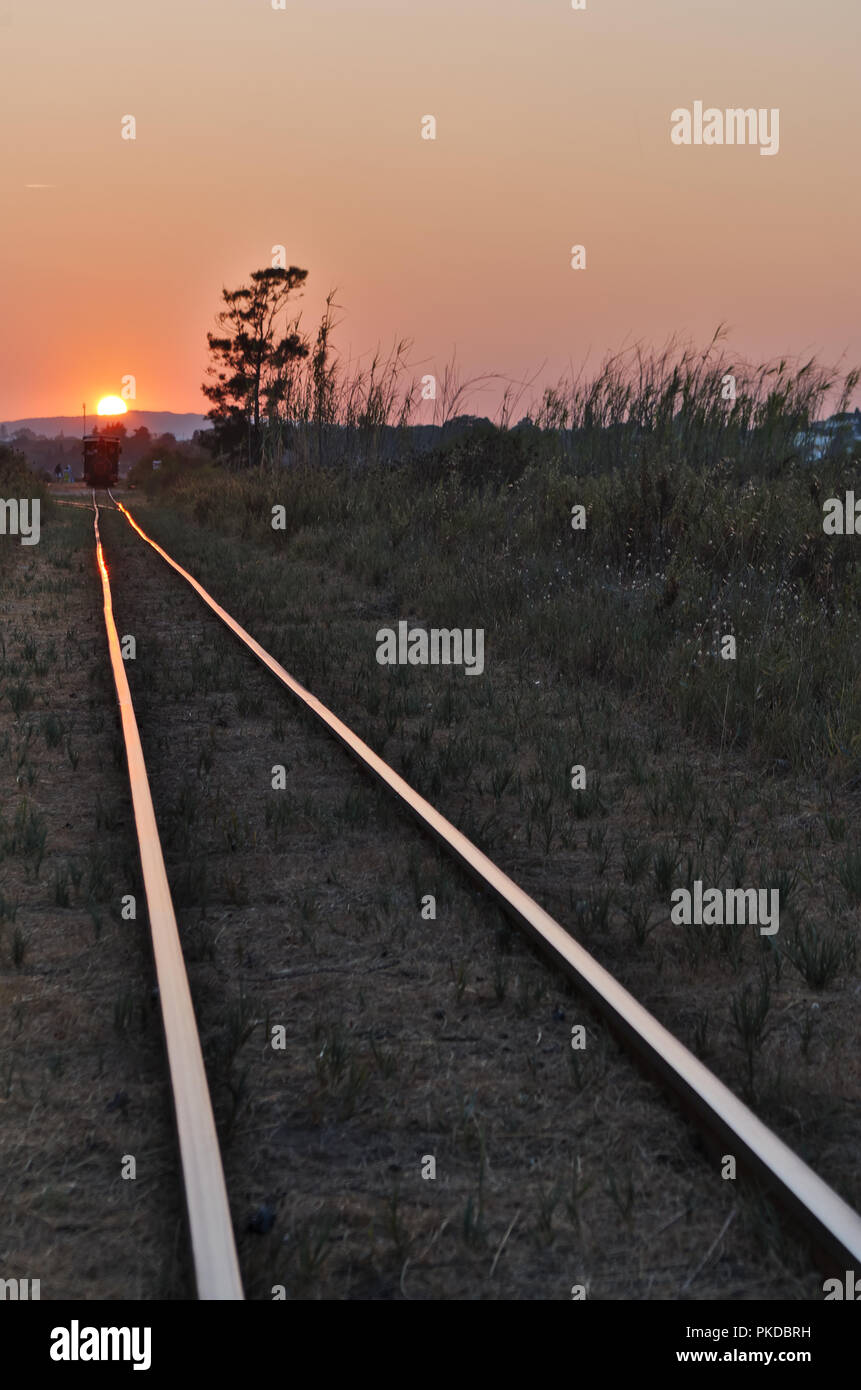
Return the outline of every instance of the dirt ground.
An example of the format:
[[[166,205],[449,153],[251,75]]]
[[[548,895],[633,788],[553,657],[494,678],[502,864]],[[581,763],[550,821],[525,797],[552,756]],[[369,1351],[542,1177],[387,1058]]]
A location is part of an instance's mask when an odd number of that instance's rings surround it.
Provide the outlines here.
[[[479,892],[302,711],[116,513],[103,513],[102,530],[119,632],[137,639],[129,672],[206,1060],[248,1298],[397,1299],[570,1299],[577,1285],[592,1299],[806,1299],[821,1297],[821,1279],[802,1246],[751,1191],[725,1180],[690,1128],[608,1038],[603,1027]],[[0,593],[7,697],[0,704],[4,844],[0,938],[0,1276],[41,1278],[42,1298],[193,1298],[145,912],[134,923],[121,920],[120,897],[141,891],[93,554],[91,515],[68,507],[33,549],[15,557]],[[571,895],[537,845],[512,844],[499,861],[552,912]],[[570,1047],[576,1024],[588,1030],[585,1051]],[[136,1159],[135,1180],[120,1177],[126,1155]],[[641,977],[657,993],[655,959]],[[595,878],[581,848],[582,880]]]

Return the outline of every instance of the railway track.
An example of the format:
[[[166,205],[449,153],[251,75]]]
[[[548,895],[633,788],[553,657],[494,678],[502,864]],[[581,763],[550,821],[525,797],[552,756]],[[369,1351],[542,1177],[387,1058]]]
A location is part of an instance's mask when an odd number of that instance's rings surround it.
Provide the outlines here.
[[[99,510],[93,493],[96,552],[103,592],[105,621],[111,663],[120,712],[165,1036],[197,1288],[200,1299],[234,1300],[243,1297],[225,1184],[202,1053],[138,729],[113,612],[111,589],[99,531]]]
[[[861,1262],[861,1217],[638,1002],[544,910],[402,778],[327,707],[289,674],[184,568],[146,534],[125,506],[109,493],[111,502],[136,534],[176,572],[241,643],[349,752],[502,907],[591,1003],[640,1064],[672,1094],[720,1153],[734,1155],[741,1171],[757,1177],[809,1239],[819,1263],[828,1272],[841,1271]],[[207,1227],[205,1213],[211,1200],[222,1222],[227,1208],[223,1185],[213,1184],[211,1111],[201,1066],[192,1080],[193,1065],[185,1061],[195,1050],[191,1042],[175,1047],[171,1067],[193,1248],[195,1225]],[[121,708],[133,790],[139,784],[135,807],[143,861],[145,845],[150,858],[156,919],[165,940],[174,943],[164,947],[159,982],[163,1006],[174,975],[180,980],[177,1008],[186,1011],[180,1030],[186,1041],[195,1024],[182,960],[160,852],[153,854],[154,819],[150,824],[144,807],[150,793],[142,793],[143,761],[118,647],[112,642],[112,660]],[[237,1273],[227,1274],[232,1236],[222,1233],[220,1254],[194,1249],[200,1297],[239,1297]],[[209,1179],[195,1174],[198,1127],[207,1134]],[[187,1094],[194,1117],[184,1145],[177,1085]],[[201,1274],[216,1262],[221,1263],[220,1287],[234,1292],[214,1292]],[[111,633],[109,582],[99,546],[109,640]],[[97,537],[99,508],[93,495]]]

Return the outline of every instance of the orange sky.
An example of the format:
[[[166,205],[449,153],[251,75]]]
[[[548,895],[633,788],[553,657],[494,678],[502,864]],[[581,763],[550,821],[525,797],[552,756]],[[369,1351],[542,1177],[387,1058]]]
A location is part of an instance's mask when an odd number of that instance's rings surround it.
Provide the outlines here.
[[[673,332],[705,341],[723,320],[741,354],[758,357],[815,350],[826,360],[861,361],[857,66],[861,43],[861,5],[852,0],[589,0],[581,13],[566,0],[289,0],[280,12],[267,0],[0,0],[0,107],[4,152],[0,177],[0,419],[78,412],[135,374],[138,409],[206,410],[199,388],[220,290],[269,262],[275,242],[311,274],[303,301],[309,330],[331,285],[345,311],[337,342],[357,354],[408,336],[422,371],[440,368],[454,350],[467,372],[532,373],[546,361],[549,375],[637,338],[660,344]],[[769,159],[750,147],[675,147],[670,140],[670,112],[699,100],[716,107],[780,108],[780,151]],[[436,142],[420,139],[420,119],[430,113],[439,122]],[[569,268],[573,243],[587,246],[587,271]],[[121,140],[121,117],[136,117],[137,140]]]

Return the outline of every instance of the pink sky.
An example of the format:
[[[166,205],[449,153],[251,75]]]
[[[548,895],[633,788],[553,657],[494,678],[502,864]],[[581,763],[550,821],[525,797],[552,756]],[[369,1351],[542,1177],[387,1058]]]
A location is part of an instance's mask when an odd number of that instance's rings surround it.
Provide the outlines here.
[[[705,343],[722,320],[741,355],[756,358],[815,351],[826,361],[861,361],[857,65],[861,44],[861,9],[856,0],[726,0],[588,0],[586,12],[573,11],[568,0],[287,0],[283,11],[266,0],[45,0],[0,0],[0,115],[4,137],[0,216],[0,419],[76,412],[136,376],[138,409],[206,410],[199,390],[221,285],[235,286],[282,242],[291,262],[310,270],[302,307],[311,330],[327,290],[337,285],[344,315],[337,342],[354,356],[408,336],[418,372],[440,370],[455,348],[464,371],[528,375],[545,363],[547,376],[638,339],[659,345],[673,332]],[[676,147],[670,141],[670,112],[700,100],[713,107],[779,108],[780,153],[762,158],[757,147]],[[421,118],[431,113],[439,123],[435,142],[420,139]],[[586,245],[587,270],[570,269],[570,247]],[[121,139],[121,118],[135,116],[137,140]]]

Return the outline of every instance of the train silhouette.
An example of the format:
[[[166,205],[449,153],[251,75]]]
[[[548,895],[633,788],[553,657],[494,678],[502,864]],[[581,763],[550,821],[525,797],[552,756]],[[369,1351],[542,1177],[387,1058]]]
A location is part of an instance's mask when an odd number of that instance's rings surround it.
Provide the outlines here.
[[[83,482],[92,487],[110,487],[116,485],[118,479],[119,457],[121,449],[121,441],[114,437],[93,434],[83,436]]]
[[[89,435],[86,428],[87,413],[85,403],[83,409],[83,434],[82,441],[83,463],[83,480],[86,485],[104,488],[116,485],[118,479],[119,457],[121,450],[121,439],[115,434],[99,433],[97,426]],[[107,420],[106,425],[109,429],[115,422]]]

